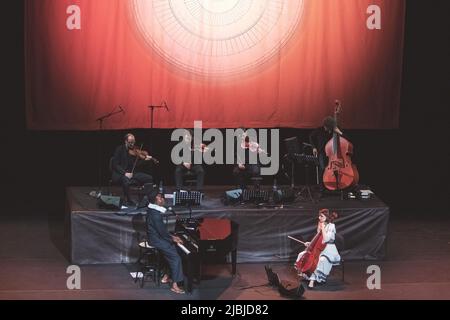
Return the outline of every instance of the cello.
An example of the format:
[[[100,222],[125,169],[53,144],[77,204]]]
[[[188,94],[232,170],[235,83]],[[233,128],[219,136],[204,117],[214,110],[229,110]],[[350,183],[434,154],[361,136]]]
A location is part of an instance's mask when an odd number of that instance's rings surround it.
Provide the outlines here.
[[[325,248],[327,244],[323,242],[323,235],[321,230],[315,236],[307,247],[304,254],[302,256],[295,264],[296,269],[300,273],[308,275],[308,278],[316,270],[319,260],[320,256],[322,252]]]
[[[357,168],[352,162],[351,157],[353,153],[353,145],[336,131],[337,123],[337,117],[341,110],[341,105],[340,101],[336,100],[336,106],[334,114],[335,126],[335,130],[333,130],[333,137],[328,142],[325,147],[325,152],[329,160],[328,164],[324,171],[323,180],[324,185],[327,189],[332,191],[337,190],[342,190],[357,184],[359,180],[359,174]]]

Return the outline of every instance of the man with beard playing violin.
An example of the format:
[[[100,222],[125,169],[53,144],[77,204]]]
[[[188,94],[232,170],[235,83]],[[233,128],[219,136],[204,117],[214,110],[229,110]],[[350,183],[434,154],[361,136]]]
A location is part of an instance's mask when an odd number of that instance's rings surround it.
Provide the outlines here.
[[[116,148],[112,161],[112,178],[113,182],[122,186],[125,200],[125,205],[130,206],[135,206],[136,204],[130,199],[130,186],[135,185],[144,187],[143,193],[147,195],[152,191],[153,183],[153,177],[146,173],[142,172],[142,167],[145,162],[151,161],[155,161],[152,156],[145,154],[143,157],[141,152],[138,156],[138,151],[135,146],[136,141],[134,135],[129,132],[124,138],[124,143]]]

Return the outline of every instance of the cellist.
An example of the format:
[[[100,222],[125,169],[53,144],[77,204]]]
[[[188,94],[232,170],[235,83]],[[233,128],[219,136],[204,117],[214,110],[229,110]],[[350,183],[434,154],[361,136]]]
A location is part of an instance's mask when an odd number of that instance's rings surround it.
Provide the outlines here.
[[[317,233],[322,233],[323,238],[322,243],[327,244],[321,253],[319,259],[316,269],[309,276],[305,274],[300,274],[304,280],[309,280],[308,288],[313,289],[315,282],[320,283],[324,283],[331,271],[333,265],[338,265],[341,259],[335,244],[335,240],[336,228],[334,222],[338,215],[334,212],[330,213],[329,209],[320,209],[318,218]],[[302,258],[306,251],[299,253],[296,263]],[[305,245],[308,249],[310,243],[306,241]]]

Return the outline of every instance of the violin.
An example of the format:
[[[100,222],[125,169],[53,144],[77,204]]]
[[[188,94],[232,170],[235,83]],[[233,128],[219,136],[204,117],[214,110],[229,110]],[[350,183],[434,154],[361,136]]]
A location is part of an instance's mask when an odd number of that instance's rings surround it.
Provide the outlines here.
[[[191,148],[191,151],[198,151],[204,153],[210,150],[210,149],[207,145],[202,143],[202,144],[199,145],[201,146]]]
[[[359,174],[357,168],[352,162],[351,157],[353,153],[353,145],[349,141],[338,134],[335,127],[332,139],[326,144],[325,149],[326,154],[329,160],[328,164],[324,171],[323,178],[324,186],[329,190],[342,190],[357,184],[359,180]],[[341,106],[340,101],[336,100],[336,106],[334,114],[335,124],[337,127],[337,117],[341,110]]]
[[[155,164],[159,164],[159,161],[155,158],[151,156],[150,156],[148,152],[144,150],[142,150],[143,145],[139,148],[135,146],[132,146],[134,147],[128,149],[129,154],[132,156],[136,157],[136,162],[139,158],[140,160],[144,160],[148,159],[149,156],[151,158],[149,159],[155,163]]]
[[[261,148],[260,147],[258,143],[253,141],[249,141],[249,140],[248,136],[244,136],[241,143],[241,148],[250,150],[252,152],[264,153],[264,154],[268,155],[267,151]]]

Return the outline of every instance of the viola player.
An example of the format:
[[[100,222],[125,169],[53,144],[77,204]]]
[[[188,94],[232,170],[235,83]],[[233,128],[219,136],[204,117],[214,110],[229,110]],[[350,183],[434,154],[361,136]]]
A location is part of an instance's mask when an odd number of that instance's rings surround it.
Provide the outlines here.
[[[260,176],[261,168],[259,163],[253,164],[249,163],[250,153],[258,153],[262,152],[257,143],[253,141],[251,141],[245,130],[241,128],[243,131],[241,138],[240,144],[237,148],[242,148],[244,151],[244,157],[242,160],[237,153],[235,158],[236,164],[233,169],[233,176],[236,184],[242,189],[246,189],[247,180],[251,178]]]
[[[191,152],[191,162],[184,162],[176,167],[174,177],[175,175],[176,189],[179,191],[183,189],[183,177],[189,173],[190,174],[196,177],[196,191],[203,193],[204,182],[205,176],[205,171],[202,165],[193,163],[195,158],[195,152],[203,152],[208,149],[203,143],[199,146],[195,146],[193,137],[195,133],[190,129],[185,132],[184,138],[184,142],[190,146]]]

